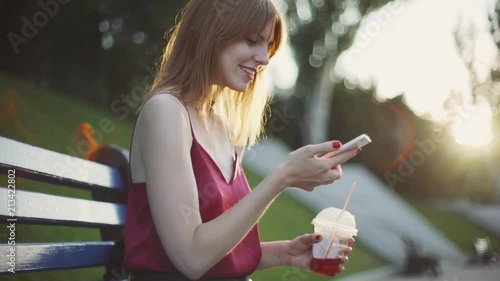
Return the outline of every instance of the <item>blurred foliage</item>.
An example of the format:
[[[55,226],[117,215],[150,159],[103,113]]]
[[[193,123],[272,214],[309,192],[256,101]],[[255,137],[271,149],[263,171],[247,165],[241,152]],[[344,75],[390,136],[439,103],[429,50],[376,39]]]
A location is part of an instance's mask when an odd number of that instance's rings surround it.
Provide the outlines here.
[[[376,10],[387,7],[385,12],[390,14],[391,9],[389,5],[397,7],[406,1],[393,1],[379,0],[375,1],[363,0],[283,0],[291,31],[291,42],[299,69],[298,79],[291,98],[277,99],[278,108],[285,106],[294,110],[299,116],[298,122],[294,123],[289,131],[284,131],[279,134],[294,148],[307,144],[303,141],[309,139],[303,135],[308,134],[307,126],[312,126],[307,121],[308,116],[307,112],[324,73],[330,71],[340,54],[351,47],[361,22],[370,13]],[[498,89],[500,81],[500,67],[491,71],[491,79],[479,82],[472,67],[474,56],[469,54],[475,51],[472,47],[478,38],[474,28],[463,23],[457,25],[455,32],[457,50],[460,54],[465,64],[469,67],[473,96],[486,96],[492,105],[500,105],[500,95]],[[489,20],[493,37],[500,50],[500,1],[497,1],[496,10],[490,12]],[[336,87],[331,94],[335,95],[343,88]],[[369,95],[374,89],[370,89],[365,92]],[[343,83],[346,81],[332,81],[332,83]],[[328,64],[328,60],[334,63]],[[493,82],[497,81],[497,87]],[[496,114],[497,120],[500,114]]]
[[[120,1],[116,0],[102,1],[62,1],[48,0],[39,2],[53,3],[45,9],[36,1],[1,1],[0,18],[0,28],[3,40],[0,50],[3,55],[0,71],[35,81],[44,88],[54,89],[93,103],[95,105],[109,108],[114,100],[119,99],[122,103],[122,95],[130,95],[135,86],[145,86],[152,78],[153,63],[164,47],[167,41],[164,35],[174,24],[175,16],[187,1],[162,1],[158,0],[138,1]],[[18,41],[8,39],[7,35],[12,33],[27,39],[27,43],[11,44]],[[40,14],[45,14],[48,19],[44,21]],[[53,11],[52,16],[47,11]],[[31,23],[33,30],[28,27]]]
[[[133,128],[132,123],[122,121],[105,110],[94,109],[88,104],[60,94],[41,90],[35,85],[29,82],[0,74],[0,99],[8,102],[0,104],[0,123],[6,126],[0,126],[0,135],[36,146],[66,154],[76,151],[78,156],[83,157],[89,150],[79,149],[73,140],[79,137],[75,130],[83,119],[92,125],[98,141],[103,144],[113,143],[128,149]],[[292,239],[299,235],[311,232],[313,228],[310,222],[316,214],[285,194],[281,194],[269,208],[259,223],[261,239],[265,241]],[[95,241],[100,239],[98,229],[85,227],[50,226],[42,225],[17,225],[17,242]],[[103,267],[21,274],[15,274],[7,279],[12,281],[51,280],[101,280],[104,271]],[[26,190],[76,198],[90,199],[92,194],[87,190],[49,184],[18,178],[15,183],[18,189]],[[387,264],[362,244],[357,243],[350,259],[348,270],[344,275],[351,274]],[[283,275],[292,270],[289,266],[256,272],[251,276],[255,280],[281,280]],[[244,167],[250,185],[255,187],[263,178],[253,172],[248,167]],[[102,120],[111,120],[112,132],[102,130],[99,125]],[[328,279],[304,270],[302,274],[308,276],[308,280],[328,280]],[[58,108],[71,108],[62,119]],[[6,182],[7,176],[0,174],[0,183]],[[0,220],[0,229],[5,229],[6,224]],[[0,230],[0,244],[3,238]],[[4,112],[17,112],[11,115]],[[77,144],[83,143],[78,140]]]
[[[1,62],[0,72],[33,81],[42,88],[54,90],[113,112],[120,119],[133,118],[133,111],[139,104],[127,98],[132,94],[143,91],[154,75],[154,63],[167,42],[167,33],[175,23],[175,16],[188,0],[165,1],[155,0],[138,1],[98,0],[80,1],[58,0],[30,1],[14,1],[0,0],[0,32],[4,39],[0,41]],[[383,180],[397,191],[414,196],[472,196],[479,201],[491,201],[490,179],[491,159],[498,158],[498,149],[492,146],[489,157],[466,156],[445,144],[453,141],[434,141],[436,153],[425,154],[424,164],[402,178],[398,170],[404,162],[417,159],[419,148],[414,141],[432,140],[437,131],[444,136],[445,128],[421,119],[410,111],[401,97],[385,102],[374,100],[373,89],[361,90],[345,81],[336,81],[331,93],[329,138],[346,141],[364,131],[377,141],[354,160],[363,162]],[[371,12],[397,1],[375,0],[275,0],[284,10],[291,28],[290,39],[299,69],[298,79],[291,95],[276,96],[272,105],[273,117],[285,124],[278,129],[267,126],[268,135],[277,136],[294,148],[304,145],[310,124],[307,120],[312,98],[323,75],[340,54],[351,46],[361,21]],[[499,21],[500,4],[490,18],[493,33],[500,49]],[[500,104],[500,95],[491,88],[485,92],[492,104]],[[495,133],[500,131],[500,114],[495,114]],[[500,69],[492,72],[491,79],[500,81]],[[457,48],[466,51],[465,46],[457,36]],[[288,114],[293,116],[293,120],[283,119]]]
[[[47,4],[43,6],[37,1],[10,1],[0,0],[0,33],[6,35],[0,46],[1,53],[5,54],[0,65],[0,72],[4,72],[37,82],[41,87],[57,90],[115,111],[119,103],[126,103],[126,97],[138,88],[143,90],[154,74],[153,63],[159,55],[167,42],[166,33],[174,24],[176,15],[188,0],[166,1],[153,0],[141,1],[120,1],[114,0],[96,1],[59,1],[53,0],[39,1]],[[309,55],[318,50],[318,42],[324,42],[327,34],[331,33],[331,27],[334,22],[339,22],[339,17],[345,9],[354,5],[363,15],[388,1],[319,0],[311,1],[302,1],[288,0],[286,12],[293,27],[291,41],[296,52],[300,69],[300,89],[308,88],[315,83],[315,78],[321,69],[312,68],[308,62]],[[339,52],[345,49],[351,42],[356,27],[354,23],[343,35],[339,35]],[[297,14],[296,4],[300,2],[308,4],[312,14],[309,20],[301,21]]]
[[[479,153],[475,151],[464,151],[462,147],[456,144],[445,127],[423,119],[415,115],[408,107],[401,96],[385,102],[379,102],[373,96],[373,91],[368,92],[358,89],[347,89],[344,84],[338,83],[336,88],[331,110],[332,114],[329,139],[349,140],[363,132],[371,136],[374,142],[363,149],[365,150],[349,162],[361,162],[373,171],[386,184],[394,191],[409,197],[420,199],[429,198],[455,198],[466,197],[479,202],[494,202],[492,177],[496,175],[495,168],[490,161],[500,158],[500,151],[496,146],[492,146]]]
[[[378,0],[374,1],[364,0],[315,0],[311,1],[295,0],[283,0],[290,28],[290,41],[296,57],[296,61],[299,69],[298,78],[291,98],[281,101],[282,106],[289,108],[300,117],[291,125],[289,130],[278,133],[294,148],[300,147],[308,142],[308,107],[324,72],[329,70],[329,61],[334,60],[351,45],[362,17],[389,2],[388,0]],[[347,22],[342,17],[349,12],[359,16],[352,22]]]
[[[336,81],[332,94],[333,98],[329,105],[330,113],[329,139],[347,141],[361,133],[367,133],[376,141],[365,149],[354,161],[362,162],[378,175],[382,181],[399,193],[416,198],[446,198],[467,197],[479,202],[495,202],[495,192],[492,187],[497,184],[495,168],[500,157],[497,145],[492,145],[481,152],[475,151],[464,151],[467,147],[456,146],[447,126],[433,123],[416,116],[406,104],[403,95],[384,102],[374,99],[374,89],[362,90],[344,80]],[[287,0],[287,9],[292,28],[291,39],[292,45],[297,57],[299,72],[297,83],[290,98],[277,99],[273,106],[275,111],[286,108],[291,112],[298,113],[298,121],[291,124],[284,130],[273,132],[295,149],[304,144],[304,135],[308,133],[307,126],[314,126],[308,120],[307,110],[311,105],[311,98],[321,81],[321,77],[327,69],[324,64],[330,59],[334,60],[351,45],[361,19],[369,13],[388,3],[395,3],[387,1],[309,1],[311,14],[310,20],[300,20],[300,6],[308,1],[294,0]],[[464,61],[469,67],[473,95],[486,97],[494,110],[500,108],[500,96],[497,88],[500,83],[500,68],[492,71],[490,80],[478,82],[466,52],[473,52],[463,40],[477,40],[472,28],[458,24],[456,33],[460,32],[459,28],[471,30],[469,34],[456,37],[456,46]],[[490,17],[491,32],[500,49],[500,0]],[[357,22],[349,24],[342,20],[342,16],[348,9],[356,11],[359,15]],[[500,114],[494,113],[494,132],[500,132]],[[449,108],[451,112],[461,108]]]

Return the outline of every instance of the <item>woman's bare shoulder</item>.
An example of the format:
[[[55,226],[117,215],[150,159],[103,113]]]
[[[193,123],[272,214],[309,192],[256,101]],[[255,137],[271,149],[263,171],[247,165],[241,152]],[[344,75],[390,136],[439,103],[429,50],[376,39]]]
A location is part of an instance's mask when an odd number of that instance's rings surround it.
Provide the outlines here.
[[[160,138],[165,141],[173,141],[175,142],[181,139],[191,138],[189,115],[187,109],[178,98],[170,94],[156,94],[145,103],[138,117],[135,130],[137,135],[138,143],[143,149],[150,144],[152,139]]]
[[[192,143],[192,137],[190,128],[189,115],[181,101],[174,96],[169,94],[156,94],[147,101],[142,108],[137,120],[134,131],[131,150],[131,166],[134,180],[141,182],[146,181],[146,172],[147,162],[154,163],[158,162],[153,156],[162,154],[164,159],[171,161],[180,157],[180,154],[189,153]]]
[[[185,108],[179,97],[178,97],[173,94],[166,92],[162,92],[154,95],[147,100],[142,108],[141,113],[150,111],[151,109],[155,110],[156,109],[162,109],[160,108],[175,110],[181,110]]]
[[[154,124],[156,127],[162,124],[167,125],[181,121],[183,119],[188,120],[188,113],[186,108],[183,104],[178,98],[171,94],[165,93],[160,93],[153,96],[147,100],[142,109],[139,115],[138,120],[138,124],[143,126],[149,124]]]

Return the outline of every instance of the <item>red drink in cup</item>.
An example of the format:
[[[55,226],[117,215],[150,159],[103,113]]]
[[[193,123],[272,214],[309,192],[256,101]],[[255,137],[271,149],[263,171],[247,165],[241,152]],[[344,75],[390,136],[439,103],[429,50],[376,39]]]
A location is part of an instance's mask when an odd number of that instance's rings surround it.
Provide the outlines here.
[[[313,258],[310,265],[310,269],[317,273],[329,276],[334,276],[338,273],[341,257],[344,256],[344,251],[348,246],[348,241],[357,234],[356,223],[353,215],[347,211],[331,207],[322,210],[315,218],[312,222],[314,226],[314,233],[323,235],[323,240],[319,243],[314,244],[312,251]]]
[[[340,264],[340,258],[330,259],[321,259],[313,258],[310,265],[310,269],[314,272],[324,275],[329,276],[335,276],[338,272]]]

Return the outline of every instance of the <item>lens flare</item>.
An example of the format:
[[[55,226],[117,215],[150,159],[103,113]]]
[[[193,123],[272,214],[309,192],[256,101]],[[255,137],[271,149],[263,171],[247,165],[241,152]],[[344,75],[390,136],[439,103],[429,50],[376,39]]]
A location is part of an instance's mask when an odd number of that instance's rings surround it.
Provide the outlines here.
[[[482,102],[470,108],[470,110],[463,112],[456,117],[452,129],[453,135],[455,140],[458,144],[478,147],[489,144],[493,140],[492,129],[492,112],[489,106],[484,102]]]

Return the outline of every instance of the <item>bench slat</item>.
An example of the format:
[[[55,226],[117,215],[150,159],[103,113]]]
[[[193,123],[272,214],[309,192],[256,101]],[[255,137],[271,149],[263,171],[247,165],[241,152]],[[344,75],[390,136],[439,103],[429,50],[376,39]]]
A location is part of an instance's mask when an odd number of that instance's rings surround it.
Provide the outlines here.
[[[123,226],[125,222],[126,207],[124,205],[111,203],[94,201],[44,194],[21,190],[17,190],[15,198],[15,218],[20,222],[36,223],[56,225],[81,226]],[[4,187],[0,187],[0,202],[6,202],[10,199],[8,190]],[[0,218],[5,219],[11,218],[9,209],[5,206],[0,209]]]
[[[40,148],[6,138],[0,136],[0,173],[6,174],[8,169],[15,169],[17,176],[49,183],[89,189],[104,189],[121,191],[125,190],[125,185],[119,169],[94,162]]]
[[[21,272],[38,271],[60,269],[64,269],[88,267],[105,265],[108,260],[110,251],[114,244],[114,241],[100,241],[102,242],[56,243],[24,243],[16,244],[15,249],[15,272]],[[4,244],[0,244],[0,273],[11,274],[8,270],[10,265],[11,246]]]

